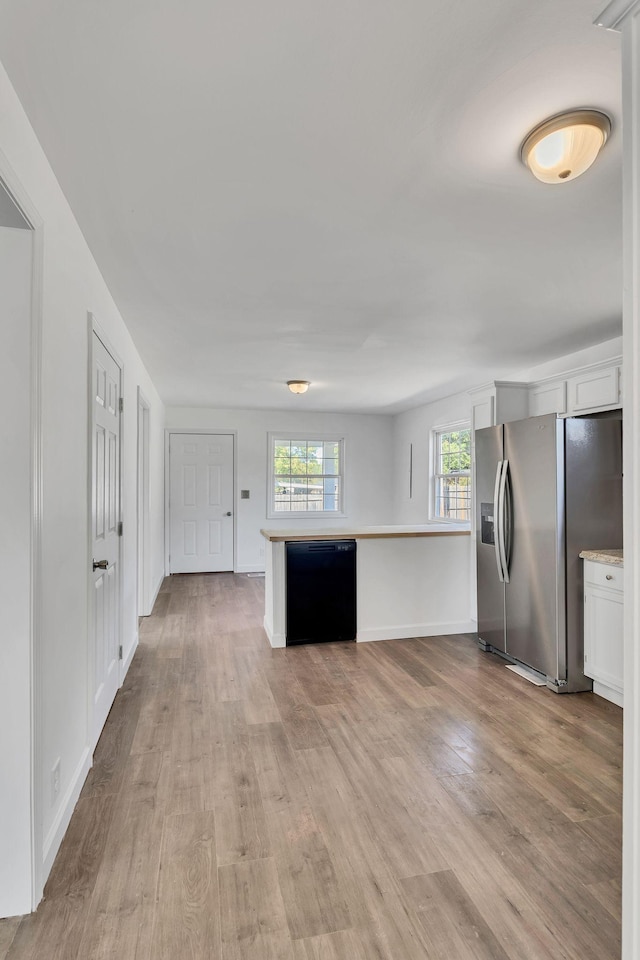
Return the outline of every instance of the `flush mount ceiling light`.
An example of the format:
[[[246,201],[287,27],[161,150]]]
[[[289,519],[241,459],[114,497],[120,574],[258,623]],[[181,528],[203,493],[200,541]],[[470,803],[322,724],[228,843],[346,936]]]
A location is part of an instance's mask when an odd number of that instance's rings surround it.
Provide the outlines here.
[[[310,381],[298,380],[291,380],[287,381],[287,385],[290,391],[295,394],[302,394],[306,393],[310,385]]]
[[[522,161],[540,181],[547,183],[561,183],[574,179],[584,173],[593,163],[606,142],[611,130],[611,120],[603,113],[593,110],[576,110],[551,117],[532,130],[522,144],[520,153]]]

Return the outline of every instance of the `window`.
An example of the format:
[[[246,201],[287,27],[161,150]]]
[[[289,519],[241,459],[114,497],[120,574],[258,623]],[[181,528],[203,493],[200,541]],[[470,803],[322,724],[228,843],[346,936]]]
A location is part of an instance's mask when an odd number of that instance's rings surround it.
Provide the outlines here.
[[[433,431],[433,519],[460,522],[471,522],[471,477],[470,472],[471,450],[471,433],[468,423],[447,425]]]
[[[341,515],[343,510],[344,485],[343,478],[344,438],[328,438],[303,439],[270,435],[270,458],[271,470],[269,516],[323,514]]]

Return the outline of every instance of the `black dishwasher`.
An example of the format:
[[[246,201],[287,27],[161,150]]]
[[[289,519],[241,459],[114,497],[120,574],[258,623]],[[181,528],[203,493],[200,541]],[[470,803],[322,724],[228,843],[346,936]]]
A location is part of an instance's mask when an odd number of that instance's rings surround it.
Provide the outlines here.
[[[339,641],[353,641],[356,637],[356,540],[286,542],[286,644]]]

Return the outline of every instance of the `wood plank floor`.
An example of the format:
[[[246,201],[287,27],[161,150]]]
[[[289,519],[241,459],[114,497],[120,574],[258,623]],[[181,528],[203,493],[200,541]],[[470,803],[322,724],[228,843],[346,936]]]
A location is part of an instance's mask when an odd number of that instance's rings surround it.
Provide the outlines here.
[[[444,637],[364,644],[326,644],[271,650],[262,630],[263,582],[240,575],[173,576],[165,581],[153,613],[141,626],[140,647],[106,724],[91,771],[36,914],[0,923],[0,960],[348,960],[617,960],[620,952],[621,803],[621,710],[590,694],[558,696],[512,675],[498,658],[480,652],[471,637]]]

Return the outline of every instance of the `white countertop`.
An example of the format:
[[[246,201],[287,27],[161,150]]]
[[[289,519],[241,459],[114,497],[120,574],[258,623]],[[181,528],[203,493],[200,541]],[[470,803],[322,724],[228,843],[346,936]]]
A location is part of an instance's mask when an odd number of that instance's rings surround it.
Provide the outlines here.
[[[293,541],[347,539],[391,538],[414,537],[470,536],[470,528],[452,524],[433,523],[421,525],[390,525],[335,528],[287,529],[262,529],[261,533],[268,541]]]
[[[624,562],[622,549],[600,549],[598,550],[584,550],[578,555],[583,559],[607,564],[618,565],[623,565]]]

